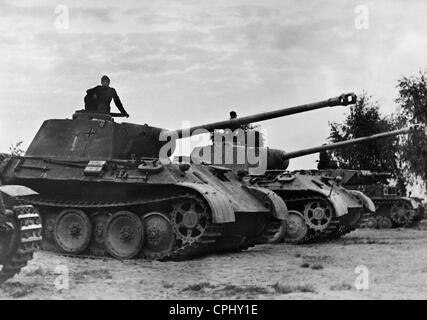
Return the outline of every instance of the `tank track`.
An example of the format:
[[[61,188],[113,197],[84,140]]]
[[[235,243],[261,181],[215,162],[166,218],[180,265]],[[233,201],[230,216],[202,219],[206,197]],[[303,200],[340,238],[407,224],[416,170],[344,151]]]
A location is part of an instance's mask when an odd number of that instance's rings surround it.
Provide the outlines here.
[[[315,231],[309,228],[308,234],[304,238],[299,241],[288,242],[290,243],[299,244],[307,244],[312,243],[321,242],[331,237],[338,232],[339,227],[340,223],[338,218],[334,217],[323,231]],[[299,197],[297,198],[287,198],[285,201],[289,208],[292,208],[291,204],[303,202],[307,203],[311,201],[321,200],[322,201],[329,201],[322,197]]]
[[[351,225],[342,225],[337,217],[334,217],[326,228],[326,229],[320,232],[314,232],[311,230],[306,237],[299,241],[289,243],[302,244],[307,244],[312,243],[325,242],[337,239],[355,230],[360,227],[367,218],[372,215],[368,212],[364,212],[361,217],[355,224]],[[317,200],[327,201],[327,199],[320,197],[304,197],[302,198],[297,198],[287,199],[286,202],[287,204],[299,202],[307,202]]]
[[[407,228],[416,227],[420,220],[417,219],[418,213],[417,215],[417,210],[415,209],[409,218],[408,223],[402,226],[392,227],[393,228],[397,228],[402,227]],[[375,205],[385,205],[389,207],[391,209],[392,206],[397,203],[402,202],[407,202],[404,200],[393,200],[383,199],[379,200],[377,199],[374,201]],[[359,225],[360,228],[367,228],[367,219],[371,218],[375,218],[378,223],[378,219],[384,215],[377,215],[374,213],[370,213],[372,214],[365,215],[363,220]],[[391,219],[392,222],[395,223],[392,218],[390,212],[385,216]]]
[[[270,243],[270,240],[274,238],[274,237],[280,229],[282,221],[272,218],[263,233],[254,239],[250,241],[244,241],[240,246],[232,248],[227,248],[218,250],[217,253],[235,253],[247,250],[257,245]]]
[[[249,247],[259,244],[269,243],[270,240],[275,236],[277,232],[279,232],[281,225],[282,221],[275,219],[271,219],[266,228],[266,229],[262,235],[255,239],[255,241],[250,244],[249,245],[248,243]]]
[[[363,227],[363,222],[372,215],[368,212],[364,212],[366,213],[363,213],[360,219],[353,225],[340,226],[334,233],[330,235],[330,240],[334,240],[339,238],[351,232]]]
[[[203,235],[194,242],[185,244],[177,248],[167,255],[161,254],[150,254],[150,256],[140,256],[152,260],[166,261],[168,260],[179,261],[211,253],[218,253],[226,251],[238,252],[246,249],[260,242],[247,240],[242,242],[228,244],[226,248],[218,249],[216,245],[226,232],[226,226],[223,224],[212,224],[209,218],[209,223],[206,227]],[[101,209],[105,210],[145,205],[157,205],[162,203],[171,202],[184,199],[189,199],[200,200],[200,197],[192,194],[180,194],[182,195],[174,196],[122,202],[83,202],[61,201],[53,201],[35,197],[26,200],[33,205],[43,207],[53,207],[62,209],[69,208],[92,209]],[[83,257],[80,253],[79,255],[58,252],[58,254],[73,257]],[[84,257],[90,257],[96,258],[99,256],[108,257],[107,253],[97,255],[84,255]],[[262,236],[268,237],[274,230],[268,228]]]
[[[424,215],[424,209],[422,206],[421,208],[417,208],[416,212],[412,221],[407,227],[410,228],[414,228],[418,227],[418,226],[423,219]]]
[[[16,219],[16,224],[19,228],[17,238],[18,243],[11,253],[2,264],[2,268],[0,272],[0,285],[7,280],[20,272],[22,268],[26,266],[28,261],[30,261],[33,257],[33,253],[39,249],[42,238],[41,237],[42,226],[39,215],[34,207],[30,205],[13,206],[14,219]]]
[[[185,245],[176,249],[171,256],[159,256],[155,258],[158,260],[165,261],[169,260],[178,261],[182,261],[192,257],[201,256],[205,254],[212,253],[217,251],[213,246],[219,239],[222,235],[222,228],[212,225],[210,225],[206,230],[206,234],[202,236],[198,242],[190,244]],[[241,251],[240,247],[236,246],[236,251]]]

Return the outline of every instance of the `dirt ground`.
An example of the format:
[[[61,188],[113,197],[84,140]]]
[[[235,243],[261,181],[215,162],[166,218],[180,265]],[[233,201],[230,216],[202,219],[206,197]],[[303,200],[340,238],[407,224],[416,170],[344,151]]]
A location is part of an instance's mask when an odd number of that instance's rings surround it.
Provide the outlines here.
[[[136,260],[122,262],[110,259],[87,259],[63,257],[47,252],[39,252],[22,273],[5,284],[0,290],[0,299],[215,299],[427,299],[427,231],[425,227],[417,230],[402,229],[392,230],[358,230],[340,239],[329,243],[310,245],[262,245],[241,253],[225,255],[216,255],[183,262],[151,262]],[[366,290],[357,290],[355,284],[363,276],[362,283]],[[64,288],[66,273],[60,270],[68,270],[68,289]],[[363,275],[355,272],[363,271]]]

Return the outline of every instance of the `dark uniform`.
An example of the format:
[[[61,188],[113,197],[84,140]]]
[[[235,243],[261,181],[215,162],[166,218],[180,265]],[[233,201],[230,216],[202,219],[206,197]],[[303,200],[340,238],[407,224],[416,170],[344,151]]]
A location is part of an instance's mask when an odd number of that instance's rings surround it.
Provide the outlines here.
[[[106,87],[99,85],[91,89],[87,90],[87,94],[84,100],[85,102],[85,109],[88,111],[103,113],[109,114],[111,109],[110,105],[112,100],[114,99],[115,104],[119,110],[122,114],[127,115],[127,113],[125,110],[115,89],[110,87]]]

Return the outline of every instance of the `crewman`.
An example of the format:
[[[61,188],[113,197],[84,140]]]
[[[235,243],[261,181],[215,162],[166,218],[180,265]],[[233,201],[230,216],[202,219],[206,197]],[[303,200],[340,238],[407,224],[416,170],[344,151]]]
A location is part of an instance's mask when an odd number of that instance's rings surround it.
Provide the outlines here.
[[[116,106],[119,110],[122,115],[129,118],[129,114],[125,110],[115,89],[110,86],[110,80],[108,76],[104,75],[101,79],[101,84],[91,89],[87,90],[87,94],[84,99],[85,105],[85,110],[93,112],[109,114],[111,109],[110,105],[112,100],[114,100]]]

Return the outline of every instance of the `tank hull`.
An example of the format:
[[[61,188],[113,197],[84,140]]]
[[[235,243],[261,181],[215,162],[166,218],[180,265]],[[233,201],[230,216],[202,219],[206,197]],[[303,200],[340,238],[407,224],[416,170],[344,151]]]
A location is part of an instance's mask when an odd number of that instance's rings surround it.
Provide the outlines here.
[[[383,229],[392,228],[411,228],[416,227],[423,218],[423,207],[411,198],[403,197],[373,197],[371,198],[375,205],[376,209],[375,213],[367,216],[361,224],[362,227],[372,227],[369,225],[374,218],[376,222],[373,224],[373,228],[379,228]]]
[[[217,159],[220,164],[237,173],[241,174],[246,185],[260,187],[273,191],[285,202],[289,212],[293,216],[288,222],[287,232],[283,239],[288,242],[297,243],[305,243],[336,238],[356,229],[368,214],[375,211],[375,207],[371,199],[361,192],[356,190],[348,190],[333,178],[324,176],[322,172],[317,170],[303,170],[292,172],[280,169],[277,165],[286,153],[282,151],[267,148],[265,152],[267,156],[266,171],[255,173],[246,161],[242,164],[235,163],[228,164],[222,151],[222,158]],[[213,144],[202,147],[197,147],[192,152],[192,159],[207,161],[216,164],[215,154],[217,150]],[[245,150],[243,146],[233,145],[233,160],[240,159],[235,154],[239,151]],[[293,231],[297,237],[294,238],[290,236]],[[271,153],[278,157],[270,157]],[[273,161],[269,158],[278,158]],[[276,168],[271,171],[271,167]]]
[[[424,208],[422,203],[414,198],[400,196],[395,188],[388,185],[387,179],[391,178],[391,175],[386,173],[379,173],[363,170],[349,170],[339,169],[337,170],[324,170],[322,174],[332,177],[341,176],[343,180],[343,185],[350,190],[360,191],[367,195],[373,202],[376,208],[375,213],[366,216],[361,225],[362,227],[388,229],[389,228],[416,227],[423,217]]]
[[[138,161],[130,160],[86,161],[59,161],[31,156],[10,158],[3,172],[3,179],[8,184],[22,184],[35,190],[40,194],[25,197],[25,201],[38,209],[42,218],[43,228],[44,249],[71,255],[113,256],[119,259],[135,258],[180,260],[215,252],[238,251],[260,243],[266,243],[276,232],[287,215],[287,209],[282,199],[270,191],[259,187],[245,187],[232,172],[205,165],[191,165],[187,167],[172,163],[162,163],[157,159]],[[129,239],[129,233],[139,241],[133,243]],[[140,222],[141,226],[135,229],[134,225]],[[140,221],[133,224],[135,217]]]
[[[356,229],[369,212],[375,211],[374,205],[367,197],[360,193],[350,191],[344,188],[330,179],[323,179],[319,171],[302,171],[290,172],[280,171],[278,172],[268,172],[264,175],[250,178],[247,182],[272,190],[284,200],[290,212],[299,215],[306,231],[304,235],[300,234],[296,239],[284,237],[284,241],[296,243],[306,243],[337,238]]]

